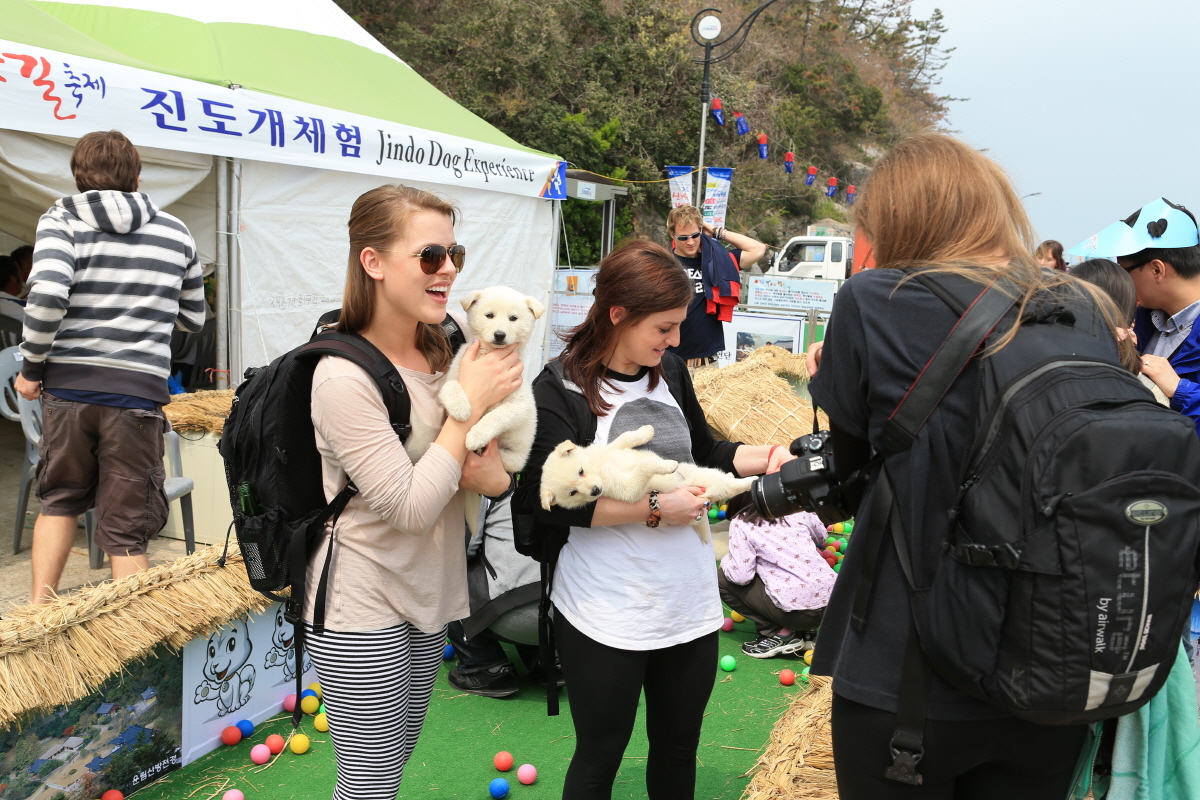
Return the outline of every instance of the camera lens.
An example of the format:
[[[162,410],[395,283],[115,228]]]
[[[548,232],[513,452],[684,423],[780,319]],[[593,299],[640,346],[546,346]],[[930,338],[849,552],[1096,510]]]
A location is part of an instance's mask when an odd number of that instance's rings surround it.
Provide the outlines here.
[[[752,502],[757,513],[768,521],[772,521],[800,510],[795,498],[784,488],[781,471],[770,474],[764,475],[752,484],[750,492]]]

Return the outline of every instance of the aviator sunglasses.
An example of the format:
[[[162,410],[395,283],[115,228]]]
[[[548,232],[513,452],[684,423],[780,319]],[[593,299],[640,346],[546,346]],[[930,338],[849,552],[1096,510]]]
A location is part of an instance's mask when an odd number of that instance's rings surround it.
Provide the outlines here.
[[[691,234],[683,235],[676,235],[675,239],[679,241],[686,241],[697,238],[701,235],[701,231],[696,232]]]
[[[441,245],[427,245],[418,253],[403,253],[401,254],[420,258],[421,270],[428,275],[438,273],[448,255],[457,273],[461,273],[464,264],[466,248],[462,245],[454,245],[448,248]],[[385,252],[399,252],[394,250],[383,248],[374,249]]]

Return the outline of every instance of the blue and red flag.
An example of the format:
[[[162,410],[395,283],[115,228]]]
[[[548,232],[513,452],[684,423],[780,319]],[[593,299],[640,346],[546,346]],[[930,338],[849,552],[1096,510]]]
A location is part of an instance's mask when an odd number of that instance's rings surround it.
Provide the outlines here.
[[[795,155],[791,150],[784,153],[784,162],[785,172],[789,174],[793,173]]]
[[[736,129],[739,136],[748,134],[750,132],[750,128],[748,122],[740,112],[734,112],[734,116],[736,121]]]
[[[721,98],[713,97],[711,105],[711,113],[716,123],[721,126],[724,126],[725,122]]]
[[[835,176],[828,179],[827,194],[828,197],[833,198],[836,193],[838,184],[838,180]]]
[[[760,159],[766,159],[768,156],[768,138],[766,134],[760,134],[758,138],[758,150]]]
[[[805,184],[810,186],[814,184],[815,178],[818,172],[818,168],[814,166],[810,166],[807,170],[807,176],[806,174]]]
[[[847,186],[846,192],[847,200],[847,205],[853,205],[855,201],[856,197],[856,186],[851,184]]]

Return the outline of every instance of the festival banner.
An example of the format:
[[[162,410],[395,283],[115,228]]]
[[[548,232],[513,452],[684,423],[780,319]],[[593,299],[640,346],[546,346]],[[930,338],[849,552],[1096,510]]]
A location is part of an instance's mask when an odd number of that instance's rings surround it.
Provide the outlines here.
[[[666,168],[669,180],[672,208],[692,204],[692,182],[691,175],[695,173],[695,168],[687,166],[674,166],[668,165]]]
[[[554,199],[565,199],[565,164],[544,156],[245,89],[211,84],[12,42],[0,39],[0,105],[4,110],[0,126],[40,134],[77,137],[96,130],[121,129],[135,145],[414,180]]]
[[[714,227],[725,227],[728,200],[734,168],[727,168],[709,167],[707,171],[703,212],[704,220]]]

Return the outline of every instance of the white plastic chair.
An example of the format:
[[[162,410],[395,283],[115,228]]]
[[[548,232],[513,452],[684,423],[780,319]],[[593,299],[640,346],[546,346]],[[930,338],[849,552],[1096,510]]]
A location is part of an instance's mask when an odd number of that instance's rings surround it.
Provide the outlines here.
[[[19,554],[29,493],[39,459],[38,446],[42,432],[42,405],[40,401],[30,401],[18,396],[17,403],[26,440],[26,457],[22,472],[18,498],[13,552]],[[190,494],[194,488],[194,480],[182,475],[182,461],[178,434],[172,430],[164,434],[164,441],[169,467],[169,475],[165,478],[163,488],[169,502],[179,500],[184,531],[186,552],[190,555],[195,551],[193,512]],[[90,569],[99,569],[103,566],[104,554],[94,542],[95,515],[94,508],[84,514]],[[4,352],[0,351],[0,362]]]
[[[17,396],[14,384],[15,377],[20,373],[22,362],[20,358],[19,347],[11,347],[0,350],[0,395],[0,415],[14,422],[20,422],[20,416],[17,404]]]

